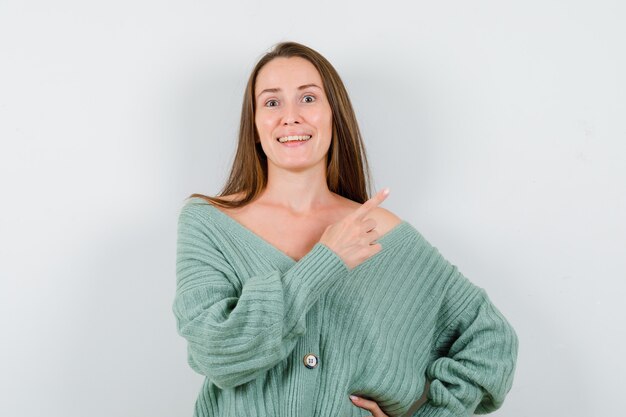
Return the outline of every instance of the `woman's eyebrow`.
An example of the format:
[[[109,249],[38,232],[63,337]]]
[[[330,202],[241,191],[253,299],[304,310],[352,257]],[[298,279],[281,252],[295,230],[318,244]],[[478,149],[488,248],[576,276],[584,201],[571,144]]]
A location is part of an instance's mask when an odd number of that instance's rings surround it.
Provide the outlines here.
[[[311,87],[315,87],[319,89],[321,89],[322,88],[313,83],[309,83],[311,84],[306,84],[299,87],[298,86],[298,90],[302,90]]]
[[[266,93],[274,93],[279,92],[282,90],[279,88],[269,88],[261,91],[257,96],[257,98],[263,94]],[[306,84],[298,87],[297,89],[300,90],[306,89],[311,87],[315,87],[321,90],[321,86],[320,88],[317,84],[311,83],[310,84]]]

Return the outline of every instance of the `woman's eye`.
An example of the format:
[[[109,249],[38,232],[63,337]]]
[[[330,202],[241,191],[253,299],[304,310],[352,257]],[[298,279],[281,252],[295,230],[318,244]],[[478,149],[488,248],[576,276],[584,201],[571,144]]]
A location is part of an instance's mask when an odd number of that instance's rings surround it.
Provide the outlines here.
[[[279,104],[278,103],[277,100],[269,100],[266,102],[266,106],[269,107],[274,107]]]
[[[303,99],[306,103],[310,103],[315,101],[315,97],[311,95],[305,95]]]

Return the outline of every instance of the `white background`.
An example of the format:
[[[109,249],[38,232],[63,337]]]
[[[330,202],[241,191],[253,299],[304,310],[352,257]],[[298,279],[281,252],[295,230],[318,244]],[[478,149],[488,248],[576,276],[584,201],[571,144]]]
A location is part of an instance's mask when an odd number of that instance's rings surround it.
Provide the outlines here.
[[[171,306],[175,288],[176,218],[185,197],[194,192],[216,194],[224,182],[234,154],[241,99],[246,78],[259,56],[278,41],[295,40],[317,49],[333,63],[347,84],[363,131],[377,189],[389,186],[392,192],[383,205],[411,223],[472,281],[486,290],[520,336],[520,353],[514,386],[498,416],[545,417],[622,416],[626,382],[625,347],[626,207],[626,7],[622,1],[567,1],[563,0],[402,2],[320,1],[231,2],[130,0],[88,1],[0,1],[0,335],[0,416],[53,416],[190,416],[202,379],[187,366],[185,341],[177,334]]]

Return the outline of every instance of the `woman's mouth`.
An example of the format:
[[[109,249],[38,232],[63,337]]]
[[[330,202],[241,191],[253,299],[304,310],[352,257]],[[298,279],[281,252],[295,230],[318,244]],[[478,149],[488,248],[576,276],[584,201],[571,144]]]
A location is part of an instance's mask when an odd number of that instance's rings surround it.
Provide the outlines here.
[[[305,142],[311,139],[311,135],[298,135],[296,136],[286,136],[278,138],[277,140],[281,143],[303,142]]]

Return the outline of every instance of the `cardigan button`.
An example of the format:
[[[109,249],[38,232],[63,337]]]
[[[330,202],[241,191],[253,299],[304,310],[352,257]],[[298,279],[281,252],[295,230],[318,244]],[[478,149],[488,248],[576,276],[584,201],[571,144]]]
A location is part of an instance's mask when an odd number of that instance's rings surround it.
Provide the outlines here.
[[[318,357],[315,355],[311,353],[305,355],[303,360],[306,367],[310,369],[316,368],[319,362]]]

